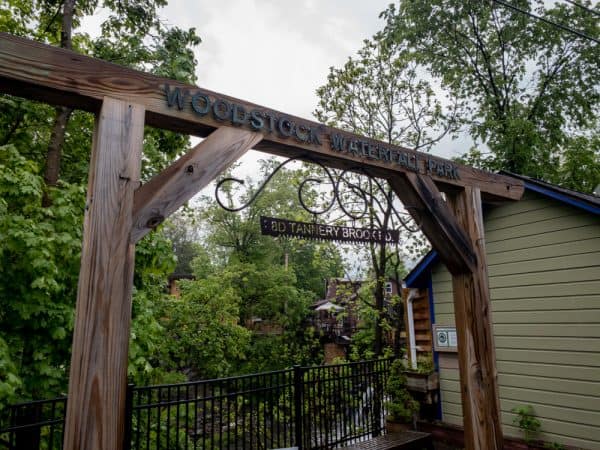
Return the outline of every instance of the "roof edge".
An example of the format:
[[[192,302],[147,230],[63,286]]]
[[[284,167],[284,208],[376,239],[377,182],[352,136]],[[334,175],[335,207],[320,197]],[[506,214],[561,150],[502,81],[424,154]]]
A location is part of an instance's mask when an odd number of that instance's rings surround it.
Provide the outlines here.
[[[554,190],[546,188],[537,184],[531,183],[525,180],[525,188],[537,193],[544,195],[572,206],[586,211],[596,215],[600,215],[600,206],[596,206],[590,203],[567,194],[564,194]]]
[[[522,180],[525,184],[525,188],[537,193],[541,194],[574,207],[581,209],[596,215],[600,215],[600,197],[598,197],[562,187],[524,175],[515,174],[508,171],[501,171],[499,172]]]
[[[404,281],[407,287],[414,287],[415,282],[424,274],[431,264],[437,261],[438,257],[437,251],[432,250],[425,255],[409,273],[404,279]]]
[[[600,215],[600,199],[590,195],[567,189],[525,176],[516,174],[506,171],[501,171],[502,173],[524,180],[525,188],[553,199],[596,215]],[[429,251],[408,274],[404,279],[404,281],[407,287],[415,287],[414,285],[419,279],[438,259],[438,253],[434,250]]]

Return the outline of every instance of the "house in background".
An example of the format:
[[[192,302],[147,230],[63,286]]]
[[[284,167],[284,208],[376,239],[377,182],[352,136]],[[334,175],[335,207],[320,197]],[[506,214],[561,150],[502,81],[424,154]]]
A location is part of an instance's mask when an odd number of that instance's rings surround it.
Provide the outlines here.
[[[514,408],[530,404],[541,425],[540,440],[585,449],[600,450],[600,198],[564,189],[527,177],[512,175],[524,181],[526,190],[522,201],[497,206],[487,205],[484,210],[485,239],[489,276],[490,292],[503,429],[505,436],[524,437],[514,423]],[[437,417],[444,423],[462,427],[462,413],[451,275],[434,252],[429,252],[405,278],[406,286],[428,297],[434,342],[434,361],[440,380],[440,406]]]
[[[167,288],[169,294],[179,298],[181,294],[179,286],[179,280],[194,280],[195,278],[192,274],[178,273],[173,273],[168,277],[168,281]]]
[[[357,303],[358,293],[362,285],[362,281],[357,281],[341,278],[326,279],[326,291],[325,298],[317,301],[310,307],[313,311],[312,324],[320,338],[324,352],[324,363],[330,363],[336,358],[346,358],[352,335],[356,332],[358,325]]]
[[[343,278],[331,278],[326,281],[326,297],[312,304],[313,315],[312,324],[321,337],[321,341],[324,349],[324,363],[330,363],[336,358],[347,358],[349,347],[352,341],[352,335],[359,329],[360,323],[358,312],[358,294],[364,282],[359,280],[351,280]],[[386,299],[399,294],[397,283],[388,280],[384,286]]]

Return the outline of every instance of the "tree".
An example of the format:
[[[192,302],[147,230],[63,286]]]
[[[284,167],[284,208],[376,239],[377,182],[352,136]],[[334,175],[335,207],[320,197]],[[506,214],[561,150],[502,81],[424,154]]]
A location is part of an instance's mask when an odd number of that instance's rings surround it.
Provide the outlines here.
[[[197,270],[195,283],[202,284],[209,273],[219,277],[222,288],[232,288],[239,299],[239,322],[251,327],[252,321],[260,319],[275,331],[271,333],[253,333],[246,351],[247,358],[238,360],[237,372],[253,372],[315,362],[318,357],[318,346],[312,329],[306,326],[311,304],[318,297],[324,295],[325,279],[343,274],[343,263],[339,252],[334,244],[303,241],[281,237],[276,239],[260,234],[260,215],[283,217],[300,221],[310,221],[312,216],[299,205],[297,189],[303,178],[315,172],[313,167],[295,169],[284,168],[272,178],[255,200],[239,212],[226,211],[210,198],[204,197],[198,214],[207,248],[193,261],[192,266]],[[242,192],[237,182],[223,185],[222,201],[236,205],[251,200],[258,188],[257,182],[247,178]],[[261,174],[265,177],[277,167],[277,160],[261,161]],[[319,193],[309,189],[303,198],[312,205],[318,200]]]
[[[274,239],[260,234],[259,220],[261,215],[285,218],[298,221],[310,221],[314,219],[299,203],[297,190],[302,180],[315,176],[317,168],[311,167],[303,167],[298,169],[283,169],[269,181],[265,188],[249,206],[241,211],[234,213],[225,210],[215,203],[209,197],[205,197],[201,215],[207,234],[206,239],[213,253],[222,264],[229,262],[250,262],[261,266],[275,264],[285,266],[287,257],[287,265],[294,273],[302,289],[311,291],[318,295],[324,295],[325,279],[341,275],[343,271],[343,263],[339,252],[334,244],[329,242],[320,243],[283,238]],[[253,197],[259,186],[256,181],[247,178],[243,192],[239,186],[224,185],[226,200],[233,206],[247,202]],[[260,175],[265,178],[280,164],[276,159],[261,161]],[[321,193],[309,189],[304,191],[305,201],[312,205],[319,201]]]
[[[51,191],[51,203],[43,208],[44,182],[41,168],[25,157],[12,144],[0,148],[0,404],[17,399],[35,399],[64,394],[67,386],[75,302],[80,260],[82,219],[85,206],[85,188],[80,185],[61,182],[61,189]],[[163,339],[160,334],[158,301],[163,297],[164,283],[174,266],[170,242],[159,232],[154,232],[137,245],[131,348],[129,373],[134,380],[157,378],[151,361]]]
[[[226,376],[231,374],[237,362],[245,357],[249,339],[249,332],[239,324],[239,311],[241,299],[234,287],[223,279],[224,274],[210,276],[200,280],[182,282],[181,287],[182,294],[180,298],[172,298],[165,302],[164,313],[162,321],[167,333],[169,357],[167,361],[176,366],[168,368],[187,372],[188,378],[202,378],[206,379]]]
[[[319,121],[362,135],[397,145],[405,146],[415,150],[428,151],[447,134],[456,131],[455,115],[459,105],[450,98],[448,107],[444,107],[438,99],[431,84],[420,76],[417,65],[410,57],[409,49],[402,43],[388,40],[383,33],[378,33],[370,40],[365,40],[356,58],[350,57],[341,69],[331,68],[326,83],[317,89],[319,104],[314,114]]]
[[[194,82],[195,59],[190,48],[201,43],[194,29],[186,30],[165,27],[159,17],[159,8],[166,5],[166,0],[135,0],[124,2],[112,0],[97,0],[49,2],[6,0],[8,7],[0,17],[0,30],[31,38],[77,51],[92,56],[186,82]],[[47,187],[56,188],[62,176],[64,160],[75,160],[85,168],[89,147],[68,145],[72,139],[81,144],[81,119],[71,122],[74,112],[71,108],[57,107],[53,113],[53,122],[51,127],[46,119],[42,129],[31,128],[39,137],[39,131],[47,133],[44,137],[45,148],[39,149],[38,162],[44,169],[44,179]],[[154,173],[180,153],[188,144],[188,137],[160,130],[146,131],[144,173]],[[95,40],[85,33],[78,33],[77,29],[85,15],[93,15],[97,8],[104,8],[111,13],[101,28],[101,35]],[[11,114],[7,126],[9,135],[28,126],[28,105],[24,105]],[[90,131],[94,122],[89,115],[83,115],[87,119],[82,129]],[[44,202],[49,202],[46,195]]]
[[[315,114],[320,121],[396,145],[401,145],[417,150],[427,151],[447,134],[457,130],[454,114],[459,106],[453,102],[447,109],[437,100],[431,84],[419,78],[416,65],[409,57],[410,53],[404,45],[387,39],[384,34],[378,33],[370,40],[365,41],[356,58],[350,58],[341,69],[331,68],[326,84],[316,91],[320,99]],[[383,229],[398,229],[405,220],[397,211],[401,208],[390,186],[384,181],[353,174],[339,174],[342,179],[343,197],[357,197],[364,213],[362,221],[366,227]],[[384,294],[386,276],[391,272],[400,277],[402,260],[390,246],[370,244],[369,250],[374,284],[374,307],[380,319],[374,321],[374,353],[379,356],[383,350]],[[396,271],[389,270],[393,261],[396,265]],[[416,242],[423,242],[421,236]]]
[[[60,119],[63,110],[6,95],[0,95],[0,284],[0,404],[8,400],[38,398],[64,394],[68,379],[72,328],[81,246],[81,232],[94,117],[82,111],[70,111]],[[5,0],[0,11],[0,30],[45,42],[187,82],[193,81],[195,60],[190,47],[199,43],[195,30],[167,29],[159,19],[158,8],[166,3],[162,0],[51,2]],[[137,246],[132,349],[130,373],[134,379],[144,373],[153,357],[159,331],[154,303],[160,296],[167,274],[171,273],[172,252],[161,233],[157,231]],[[187,147],[188,137],[147,128],[144,143],[143,180],[157,172]],[[84,15],[93,13],[99,6],[111,11],[98,39],[76,31]]]
[[[188,207],[184,207],[182,210],[177,212],[169,218],[163,230],[165,234],[170,240],[177,260],[177,264],[174,270],[175,274],[192,274],[193,270],[192,265],[193,260],[206,252],[199,243],[202,238],[199,228],[199,223],[194,214]]]
[[[61,190],[52,193],[52,206],[41,208],[41,201],[44,194],[44,182],[38,166],[20,154],[15,145],[0,146],[0,343],[6,350],[2,355],[0,384],[9,384],[10,389],[4,389],[0,402],[20,396],[37,397],[62,393],[68,373],[65,367],[69,357],[70,335],[73,325],[73,310],[81,245],[81,219],[85,200],[83,187],[65,184]]]
[[[426,1],[401,1],[398,7],[392,5],[382,14],[388,22],[384,31],[389,41],[406,46],[412,59],[438,80],[446,91],[463,102],[459,117],[468,124],[470,135],[484,146],[471,152],[466,161],[488,169],[503,169],[558,183],[566,181],[573,187],[587,191],[598,177],[598,114],[600,102],[599,82],[600,78],[600,47],[591,41],[561,30],[491,1],[430,0]],[[574,5],[560,2],[547,9],[542,0],[522,0],[511,4],[598,38],[600,27],[595,16]],[[562,167],[574,167],[582,157],[587,163],[579,169],[586,174],[576,183],[568,179],[569,170]],[[581,139],[588,150],[582,152]],[[590,1],[581,1],[584,5],[592,6]],[[573,145],[580,147],[573,153]]]
[[[557,183],[564,187],[589,193],[594,191],[595,188],[600,185],[600,132],[592,136],[577,136],[569,137],[565,144],[557,176]]]

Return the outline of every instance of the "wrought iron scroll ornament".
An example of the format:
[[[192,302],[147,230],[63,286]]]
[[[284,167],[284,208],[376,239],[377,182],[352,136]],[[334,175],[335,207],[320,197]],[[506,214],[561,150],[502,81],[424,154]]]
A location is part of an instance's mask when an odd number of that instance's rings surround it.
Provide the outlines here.
[[[325,179],[332,187],[330,198],[321,208],[310,207],[305,200],[305,191],[310,184],[320,185],[324,183],[323,179],[308,177],[300,182],[298,188],[298,200],[303,209],[313,215],[316,223],[317,217],[331,211],[337,203],[342,214],[353,222],[362,220],[368,215],[370,202],[374,203],[381,211],[389,209],[393,219],[409,232],[417,232],[421,227],[413,221],[409,214],[398,210],[393,201],[393,195],[377,178],[371,177],[362,169],[345,170],[337,174],[319,162],[310,160],[310,162],[320,167],[325,174]],[[238,212],[250,206],[264,190],[266,186],[281,169],[291,162],[299,160],[306,161],[306,158],[293,157],[286,160],[276,166],[245,203],[236,207],[228,205],[221,199],[221,193],[227,183],[234,183],[242,186],[246,183],[239,178],[229,177],[221,179],[217,184],[215,190],[215,198],[220,207],[231,212]],[[368,191],[348,177],[351,172],[357,172],[367,177],[369,185]],[[387,230],[376,230],[374,235],[389,236],[391,232],[394,236],[398,236],[398,231]],[[318,237],[309,235],[303,236],[297,233],[279,233],[283,235],[313,239],[318,239]],[[390,240],[384,239],[371,239],[370,241],[377,243],[393,243],[398,238]],[[334,239],[333,240],[360,242],[366,242],[361,239]],[[261,228],[265,227],[266,222],[261,219]],[[352,208],[357,204],[361,204],[361,208]],[[265,233],[263,228],[263,234],[273,234],[273,232]],[[264,218],[276,221],[280,219]],[[290,224],[292,221],[281,221]],[[377,191],[381,196],[376,195]],[[404,208],[409,209],[410,205]],[[385,199],[383,204],[381,199]]]

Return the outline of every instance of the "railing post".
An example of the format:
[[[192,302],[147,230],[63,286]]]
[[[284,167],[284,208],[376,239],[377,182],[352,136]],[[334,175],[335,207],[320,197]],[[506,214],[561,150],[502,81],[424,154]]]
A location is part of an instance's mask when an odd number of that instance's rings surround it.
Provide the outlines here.
[[[18,430],[14,433],[15,441],[15,447],[8,447],[15,450],[36,450],[40,448],[41,442],[41,426],[37,425],[42,421],[43,413],[43,404],[39,402],[30,402],[32,403],[25,404],[20,408],[13,410],[15,413],[15,424],[19,426],[23,426],[26,428]],[[37,426],[28,429],[27,426],[32,424]]]
[[[295,437],[296,445],[299,450],[303,450],[303,410],[302,406],[303,398],[303,388],[304,384],[303,379],[303,367],[296,365],[294,368],[294,407]]]
[[[125,430],[124,435],[123,450],[130,450],[131,448],[132,425],[133,411],[133,392],[135,385],[133,384],[128,384],[126,391],[125,416]]]

